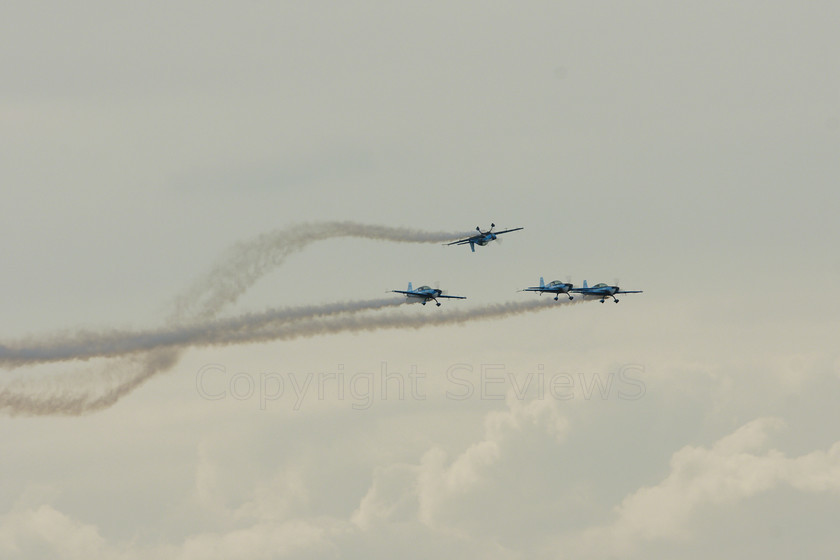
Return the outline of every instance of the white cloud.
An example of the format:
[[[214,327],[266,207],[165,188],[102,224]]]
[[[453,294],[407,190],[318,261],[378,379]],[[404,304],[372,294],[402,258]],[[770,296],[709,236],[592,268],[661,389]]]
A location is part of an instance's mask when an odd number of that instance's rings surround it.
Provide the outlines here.
[[[217,533],[208,533],[190,537],[186,540],[177,556],[180,560],[245,559],[299,557],[304,552],[320,557],[336,555],[335,547],[329,542],[330,526],[334,524],[328,520],[303,521],[303,520],[278,523],[261,522],[246,528]]]
[[[526,402],[516,399],[512,392],[507,395],[506,410],[488,412],[484,418],[484,438],[470,445],[450,461],[445,450],[437,446],[425,451],[418,464],[397,464],[376,468],[373,483],[352,518],[357,525],[367,530],[373,523],[407,519],[412,516],[430,528],[453,532],[455,526],[451,522],[453,508],[457,508],[459,500],[473,492],[494,482],[494,468],[504,456],[511,440],[528,431],[546,434],[556,442],[562,441],[569,424],[560,413],[557,402],[549,399],[536,399]]]
[[[625,554],[650,541],[662,539],[683,539],[692,537],[691,519],[701,508],[727,506],[786,484],[803,491],[814,492],[840,492],[840,441],[826,451],[817,451],[791,459],[775,449],[764,450],[772,432],[783,427],[785,423],[775,418],[759,418],[746,424],[731,434],[722,438],[710,448],[687,446],[673,454],[670,463],[670,474],[656,486],[642,488],[628,496],[615,509],[616,519],[612,524],[588,530],[579,539],[577,547],[583,553]]]
[[[421,470],[419,466],[407,464],[395,464],[374,469],[372,485],[361,501],[358,508],[351,516],[352,522],[362,529],[367,530],[379,524],[387,522],[399,522],[416,519],[418,514],[417,485]]]
[[[544,525],[529,527],[536,517],[526,513],[533,509],[541,518],[548,512],[516,486],[527,463],[539,452],[533,445],[557,447],[557,452],[568,453],[562,442],[569,428],[555,401],[522,402],[509,398],[505,408],[484,413],[482,438],[463,447],[461,452],[452,456],[436,444],[418,454],[416,462],[386,462],[372,468],[370,485],[355,510],[345,516],[313,510],[312,501],[324,498],[301,467],[283,468],[269,477],[252,481],[249,499],[224,500],[240,491],[236,484],[228,489],[237,465],[214,461],[206,452],[197,462],[205,492],[192,495],[199,507],[211,506],[211,525],[189,533],[170,543],[121,541],[103,537],[100,527],[74,519],[51,505],[20,505],[3,517],[0,526],[0,555],[15,558],[37,557],[122,559],[154,556],[182,560],[224,558],[340,557],[349,550],[366,557],[384,556],[416,538],[424,543],[411,553],[419,557],[424,551],[439,555],[441,548],[454,551],[481,550],[484,557],[515,557],[527,550],[531,556],[556,556],[558,550],[581,557],[608,557],[646,552],[656,542],[683,542],[696,536],[693,522],[701,512],[729,506],[785,485],[804,492],[840,493],[840,443],[793,458],[769,447],[772,435],[786,426],[777,418],[757,418],[708,446],[686,446],[672,454],[669,473],[660,483],[631,492],[614,509],[614,522],[602,526],[573,528],[564,520],[543,519]],[[518,542],[487,521],[504,511],[510,511],[503,525],[513,523],[513,532],[527,528]],[[487,504],[501,501],[506,507],[487,512]],[[587,483],[578,479],[569,489]],[[558,529],[565,535],[555,541]],[[329,472],[341,472],[340,464]],[[532,452],[520,456],[523,448]]]
[[[309,555],[330,556],[350,542],[368,552],[380,548],[380,538],[403,538],[407,535],[433,535],[437,541],[483,548],[488,544],[483,534],[476,534],[451,520],[462,512],[470,517],[471,498],[498,483],[500,461],[511,459],[512,444],[529,434],[536,434],[542,443],[556,446],[564,437],[569,427],[555,400],[520,401],[510,393],[504,409],[488,411],[483,417],[483,438],[465,446],[462,452],[452,457],[438,444],[421,452],[416,462],[388,462],[373,466],[371,483],[355,510],[346,517],[304,514],[310,507],[310,494],[323,492],[311,486],[302,467],[286,468],[265,482],[255,482],[250,499],[235,506],[225,503],[224,497],[236,484],[225,471],[225,461],[214,459],[205,444],[200,449],[196,481],[196,500],[218,512],[219,529],[188,537],[180,548],[177,558],[258,558]],[[502,557],[510,552],[494,543],[489,549]]]
[[[59,559],[79,559],[102,558],[111,554],[104,538],[100,534],[97,527],[74,520],[49,505],[41,505],[40,507],[11,512],[0,518],[0,556],[7,558],[24,558],[47,557]]]

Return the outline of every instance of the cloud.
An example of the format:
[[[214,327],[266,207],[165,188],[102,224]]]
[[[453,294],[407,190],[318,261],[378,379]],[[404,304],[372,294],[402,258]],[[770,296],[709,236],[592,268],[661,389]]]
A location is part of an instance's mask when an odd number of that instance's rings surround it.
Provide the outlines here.
[[[429,449],[422,455],[418,464],[399,463],[376,468],[372,485],[351,518],[353,522],[363,529],[369,529],[376,524],[413,518],[433,529],[456,533],[459,524],[453,511],[464,507],[463,500],[470,501],[471,494],[497,482],[497,467],[500,460],[509,459],[510,444],[525,432],[535,432],[550,436],[557,444],[564,438],[569,424],[560,412],[556,401],[536,399],[524,402],[516,398],[512,391],[507,394],[506,409],[488,412],[484,418],[484,436],[450,460],[446,451],[437,445]]]
[[[249,559],[254,560],[293,557],[314,557],[337,556],[337,550],[328,538],[331,532],[330,527],[333,523],[326,520],[309,521],[305,520],[294,520],[286,522],[259,522],[252,526],[220,533],[207,533],[190,537],[186,540],[177,556],[178,560]]]
[[[703,511],[730,506],[783,486],[808,493],[840,493],[840,443],[792,458],[770,447],[772,436],[786,425],[773,417],[753,420],[708,446],[686,446],[672,454],[669,473],[656,485],[643,487],[629,494],[613,509],[613,522],[589,528],[549,516],[538,498],[523,492],[518,483],[530,473],[522,467],[541,455],[535,445],[568,453],[569,426],[557,401],[519,401],[509,396],[503,409],[483,412],[481,436],[452,455],[440,443],[418,450],[415,461],[384,461],[371,467],[369,485],[351,512],[325,511],[317,506],[330,494],[307,476],[307,462],[294,461],[266,477],[242,471],[239,464],[227,464],[222,457],[201,450],[196,472],[195,507],[213,512],[203,529],[192,530],[174,543],[112,541],[102,536],[99,527],[74,519],[50,505],[20,506],[0,519],[0,554],[5,557],[114,558],[166,557],[185,560],[213,558],[284,558],[356,556],[385,557],[408,542],[423,541],[407,555],[419,557],[426,552],[481,550],[483,557],[506,558],[528,553],[530,557],[613,557],[647,553],[653,544],[694,538],[694,522]],[[512,530],[500,529],[491,519],[499,517],[501,501],[507,514],[497,523]],[[549,502],[557,501],[552,489],[546,488]],[[245,477],[246,497],[236,476]],[[543,522],[535,524],[534,511]],[[558,541],[552,536],[565,531]],[[571,510],[577,507],[569,496]],[[487,511],[489,502],[498,506]]]
[[[628,554],[647,542],[658,540],[686,539],[692,536],[691,519],[703,508],[728,506],[784,485],[806,492],[827,492],[840,493],[840,441],[826,451],[819,450],[792,459],[774,449],[764,450],[772,433],[784,427],[784,423],[776,418],[758,418],[719,440],[712,447],[687,446],[674,453],[671,459],[669,475],[657,485],[640,489],[624,498],[614,511],[617,518],[612,524],[591,529],[584,533],[574,547],[582,553]]]
[[[376,467],[373,473],[373,481],[368,491],[361,501],[358,508],[351,516],[351,521],[363,530],[368,530],[387,522],[403,522],[412,520],[417,518],[418,510],[417,493],[417,483],[421,473],[421,466],[408,464],[394,464],[385,466]]]
[[[113,554],[95,526],[82,523],[71,518],[48,505],[42,505],[36,508],[13,511],[0,518],[0,556],[7,558],[47,557],[59,559],[82,559],[101,558]]]

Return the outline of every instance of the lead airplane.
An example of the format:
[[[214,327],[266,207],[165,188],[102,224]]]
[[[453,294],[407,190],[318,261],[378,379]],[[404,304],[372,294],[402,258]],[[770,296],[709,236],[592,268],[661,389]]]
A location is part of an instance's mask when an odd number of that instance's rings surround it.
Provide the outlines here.
[[[628,291],[622,290],[617,286],[611,286],[604,283],[595,284],[595,286],[589,287],[585,279],[581,288],[574,288],[569,291],[576,293],[593,296],[601,296],[600,302],[604,304],[605,298],[612,297],[617,304],[619,300],[614,296],[617,294],[644,293],[641,291]]]
[[[475,252],[475,245],[486,246],[490,241],[497,240],[497,236],[502,234],[525,229],[522,227],[515,228],[494,232],[493,231],[495,224],[491,222],[491,227],[488,231],[484,232],[481,231],[480,227],[475,227],[479,234],[469,237],[454,241],[446,244],[447,246],[452,245],[462,245],[469,244],[472,252]]]
[[[419,302],[425,305],[429,301],[435,301],[436,305],[439,306],[442,304],[438,301],[438,298],[456,299],[466,299],[466,297],[458,296],[443,295],[442,290],[424,285],[416,289],[412,289],[412,282],[408,283],[407,291],[392,290],[391,292],[403,294],[405,295],[409,303],[415,303]]]
[[[555,294],[554,301],[558,300],[560,294],[567,294],[570,300],[575,298],[568,292],[573,288],[573,284],[559,281],[552,281],[547,284],[544,283],[544,278],[540,276],[540,285],[535,287],[529,287],[519,291],[530,291],[539,292],[540,296],[543,293],[550,293]]]

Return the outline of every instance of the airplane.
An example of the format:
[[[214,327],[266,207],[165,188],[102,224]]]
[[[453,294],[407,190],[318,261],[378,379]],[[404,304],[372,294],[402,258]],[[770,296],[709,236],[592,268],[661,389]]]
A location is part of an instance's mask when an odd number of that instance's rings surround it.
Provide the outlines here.
[[[570,300],[575,298],[568,292],[573,288],[573,284],[555,280],[545,285],[543,277],[540,277],[540,285],[536,287],[529,287],[519,291],[532,291],[539,292],[540,295],[545,292],[551,293],[555,293],[554,301],[558,300],[560,294],[567,294]]]
[[[492,231],[496,224],[491,223],[491,227],[488,231],[484,232],[481,231],[480,227],[476,227],[478,234],[470,237],[454,241],[444,245],[462,245],[469,244],[472,252],[475,252],[475,245],[486,246],[491,241],[496,240],[498,235],[523,229],[525,228],[521,227],[495,232]]]
[[[417,303],[418,301],[424,305],[429,301],[435,301],[437,306],[441,306],[441,303],[436,298],[461,299],[467,299],[466,297],[458,296],[443,295],[442,290],[424,285],[416,289],[412,289],[412,282],[408,283],[407,291],[391,290],[391,292],[404,294],[409,301],[409,303]]]
[[[606,297],[612,297],[617,304],[619,300],[615,296],[615,294],[636,293],[644,293],[641,291],[626,291],[622,290],[617,286],[612,286],[602,283],[596,284],[595,286],[589,287],[585,279],[581,288],[574,288],[569,291],[585,295],[597,296],[601,296],[600,303],[604,303]]]

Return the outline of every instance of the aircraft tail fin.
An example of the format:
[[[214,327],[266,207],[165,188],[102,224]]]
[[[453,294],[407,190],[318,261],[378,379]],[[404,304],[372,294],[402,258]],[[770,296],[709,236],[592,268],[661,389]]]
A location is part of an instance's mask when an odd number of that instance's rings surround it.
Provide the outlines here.
[[[475,252],[475,245],[473,241],[470,241],[470,247],[472,252]]]
[[[544,278],[542,277],[540,277],[540,288],[544,288],[545,287]]]
[[[588,285],[586,280],[583,281],[583,286],[581,287],[585,288],[588,288]]]
[[[412,283],[410,280],[408,283],[407,291],[412,291]]]

